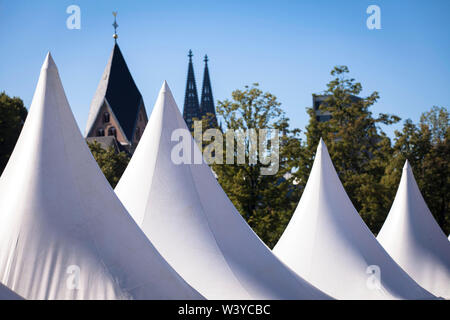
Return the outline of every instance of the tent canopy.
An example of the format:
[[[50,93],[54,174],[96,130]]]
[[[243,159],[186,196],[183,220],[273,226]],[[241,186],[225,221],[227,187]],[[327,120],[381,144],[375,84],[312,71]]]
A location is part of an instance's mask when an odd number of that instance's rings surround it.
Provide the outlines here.
[[[433,296],[414,282],[389,256],[377,241],[358,214],[347,195],[334,168],[324,142],[320,140],[312,169],[307,184],[293,216],[282,236],[273,251],[283,261],[300,275],[317,287],[332,296],[339,299],[419,299],[433,298]]]
[[[380,243],[397,263],[415,280],[426,289],[438,296],[450,299],[450,243],[434,219],[423,198],[414,177],[410,164],[406,161],[396,196],[387,218],[377,237]]]
[[[135,223],[117,198],[97,165],[80,133],[65,95],[56,66],[49,53],[44,62],[28,116],[15,148],[0,180],[0,281],[26,299],[191,299],[203,298],[179,276],[161,256]]]
[[[207,298],[212,299],[323,299],[330,298],[299,277],[276,258],[245,222],[221,188],[207,164],[175,164],[172,155],[177,138],[178,129],[184,132],[190,149],[185,151],[193,156],[195,152],[200,152],[191,135],[179,111],[168,85],[164,82],[147,126],[140,142],[128,166],[116,188],[116,193],[134,218],[164,257],[185,280]]]

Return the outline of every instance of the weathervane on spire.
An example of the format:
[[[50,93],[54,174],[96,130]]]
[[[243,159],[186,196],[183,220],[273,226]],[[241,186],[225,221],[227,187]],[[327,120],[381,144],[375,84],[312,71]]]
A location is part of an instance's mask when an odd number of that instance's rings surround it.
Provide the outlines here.
[[[114,17],[114,23],[112,25],[114,28],[114,32],[113,37],[115,40],[116,43],[118,37],[117,32],[117,27],[119,26],[116,21],[116,17],[118,12],[116,10],[115,12],[113,11],[112,13]]]
[[[205,64],[207,64],[209,60],[207,55],[205,55],[204,60]]]
[[[193,53],[192,55],[192,50],[189,50],[189,52],[188,56],[190,61],[192,61],[192,59]]]

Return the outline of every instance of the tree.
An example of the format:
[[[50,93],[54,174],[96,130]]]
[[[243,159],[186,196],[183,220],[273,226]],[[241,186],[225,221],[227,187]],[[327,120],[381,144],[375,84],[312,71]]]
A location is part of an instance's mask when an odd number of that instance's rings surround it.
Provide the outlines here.
[[[433,106],[429,112],[425,112],[421,115],[420,122],[420,126],[422,127],[426,126],[430,133],[431,142],[434,144],[442,143],[448,136],[449,124],[449,113],[445,107]]]
[[[391,148],[390,140],[380,128],[380,124],[390,125],[401,120],[395,115],[381,114],[374,118],[370,109],[379,99],[379,95],[376,91],[363,98],[358,97],[362,90],[362,85],[352,78],[348,78],[349,69],[345,66],[337,66],[331,72],[333,78],[328,84],[324,93],[327,97],[318,110],[331,113],[331,119],[325,122],[319,122],[313,109],[309,108],[310,121],[306,129],[306,136],[305,155],[301,160],[300,170],[296,173],[301,185],[305,185],[311,169],[318,142],[322,137],[327,146],[334,165],[346,191],[355,207],[371,230],[375,233],[379,230],[386,216],[389,201],[384,185],[381,181],[386,167],[390,160]]]
[[[117,152],[112,146],[105,150],[101,146],[98,142],[94,141],[93,143],[87,143],[94,157],[103,173],[113,189],[116,186],[119,180],[126,168],[130,159],[128,155],[124,152]]]
[[[274,170],[270,175],[261,175],[261,169],[268,167],[259,161],[250,165],[249,160],[252,156],[252,144],[249,134],[243,140],[246,160],[244,164],[237,164],[237,150],[238,146],[236,142],[233,151],[234,164],[213,164],[212,166],[222,187],[238,210],[261,239],[270,247],[274,245],[283,231],[293,211],[298,200],[298,189],[293,184],[294,178],[290,173],[297,164],[297,161],[301,154],[301,142],[299,137],[300,129],[289,130],[289,122],[274,95],[260,90],[257,83],[251,86],[245,86],[244,90],[236,90],[232,92],[232,100],[218,101],[217,112],[223,120],[223,124],[226,129],[241,132],[255,129],[257,134],[263,129],[268,129],[274,134],[274,129],[279,130],[279,149],[269,143],[268,147],[277,153],[278,171]],[[260,159],[263,153],[258,152]]]
[[[450,139],[449,113],[445,107],[440,108],[435,106],[428,112],[423,113],[419,123],[415,125],[410,119],[406,120],[401,131],[394,132],[396,136],[391,160],[386,169],[386,173],[383,179],[389,194],[389,198],[393,200],[400,180],[403,166],[406,159],[410,162],[417,182],[423,196],[431,212],[447,236],[450,232]]]
[[[23,101],[17,97],[10,98],[5,92],[1,92],[0,95],[0,176],[3,171],[7,163],[14,148],[21,131],[27,115],[27,110],[24,106]]]

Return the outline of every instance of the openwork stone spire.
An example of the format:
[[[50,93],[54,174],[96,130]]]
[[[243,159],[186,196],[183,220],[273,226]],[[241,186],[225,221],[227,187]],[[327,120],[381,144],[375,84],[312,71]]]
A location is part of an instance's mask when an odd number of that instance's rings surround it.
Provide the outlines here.
[[[200,108],[203,116],[208,116],[208,120],[209,127],[217,127],[217,122],[214,103],[212,91],[210,78],[209,74],[208,63],[209,60],[207,55],[205,55],[204,60],[205,64],[202,91],[201,100],[201,104]]]
[[[202,116],[200,108],[194,72],[192,60],[192,50],[190,50],[188,55],[189,59],[187,81],[186,85],[185,98],[183,112],[183,117],[189,129],[193,131],[193,119],[196,118],[200,120]]]

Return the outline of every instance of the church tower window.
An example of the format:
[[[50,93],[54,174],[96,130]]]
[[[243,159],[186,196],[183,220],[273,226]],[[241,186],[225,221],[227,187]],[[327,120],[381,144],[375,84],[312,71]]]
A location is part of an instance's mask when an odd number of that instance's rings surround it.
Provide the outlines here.
[[[105,112],[103,116],[103,122],[105,123],[109,123],[110,121],[110,114],[107,112]]]
[[[117,137],[117,135],[116,128],[114,127],[110,127],[108,130],[108,136],[112,136]]]
[[[140,138],[140,129],[138,126],[136,129],[136,133],[135,136],[136,134],[136,139],[139,140]]]

